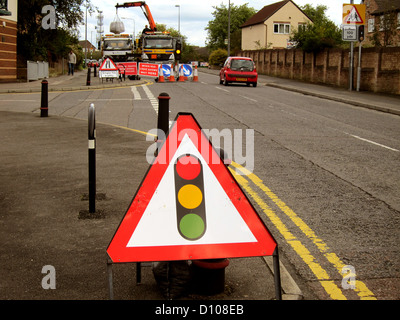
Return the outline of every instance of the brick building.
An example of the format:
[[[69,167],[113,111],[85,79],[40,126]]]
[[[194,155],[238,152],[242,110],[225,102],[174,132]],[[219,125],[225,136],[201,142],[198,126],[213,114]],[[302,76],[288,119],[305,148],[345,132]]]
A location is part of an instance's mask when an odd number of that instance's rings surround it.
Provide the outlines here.
[[[370,44],[379,44],[382,46],[400,46],[400,0],[363,0],[362,3],[366,5],[366,39],[365,43]]]
[[[18,0],[0,0],[0,81],[10,81],[17,79],[17,16]]]

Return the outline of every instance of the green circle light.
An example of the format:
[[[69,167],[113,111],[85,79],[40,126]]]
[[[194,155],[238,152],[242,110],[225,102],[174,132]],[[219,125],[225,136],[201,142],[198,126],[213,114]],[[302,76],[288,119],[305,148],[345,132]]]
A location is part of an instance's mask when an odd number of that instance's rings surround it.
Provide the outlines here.
[[[200,216],[196,214],[191,213],[186,215],[180,220],[179,227],[181,232],[183,236],[190,240],[194,240],[200,237],[204,233],[205,229],[205,225],[203,220]]]

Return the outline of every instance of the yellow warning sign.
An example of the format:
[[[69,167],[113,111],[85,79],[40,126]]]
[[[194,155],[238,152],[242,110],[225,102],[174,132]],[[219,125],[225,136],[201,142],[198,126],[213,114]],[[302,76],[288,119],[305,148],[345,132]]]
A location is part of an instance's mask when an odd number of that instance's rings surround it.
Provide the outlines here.
[[[365,24],[366,16],[366,6],[364,5],[347,4],[343,4],[343,8],[342,21],[343,25],[361,25]]]

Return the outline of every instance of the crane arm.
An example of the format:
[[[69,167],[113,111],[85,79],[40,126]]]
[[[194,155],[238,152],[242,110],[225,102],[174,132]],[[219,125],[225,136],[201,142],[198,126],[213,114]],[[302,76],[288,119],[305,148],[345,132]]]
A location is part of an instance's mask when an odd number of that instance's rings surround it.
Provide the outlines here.
[[[152,15],[149,6],[144,2],[146,1],[137,1],[135,2],[126,2],[122,4],[118,4],[117,2],[116,8],[122,8],[137,7],[141,7],[142,10],[149,23],[150,29],[154,31],[156,31],[156,25]]]

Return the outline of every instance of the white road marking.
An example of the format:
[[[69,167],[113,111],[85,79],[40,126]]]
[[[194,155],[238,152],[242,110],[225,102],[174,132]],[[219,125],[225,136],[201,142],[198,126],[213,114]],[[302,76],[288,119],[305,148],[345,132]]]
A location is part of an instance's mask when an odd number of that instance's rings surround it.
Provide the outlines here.
[[[216,86],[214,87],[218,89],[229,93],[230,91]]]
[[[158,113],[158,99],[154,97],[154,96],[150,90],[147,85],[143,85],[140,87],[142,87],[151,103],[152,106],[156,113],[157,115]]]
[[[136,86],[132,86],[131,89],[132,92],[134,96],[134,100],[140,100],[142,99],[140,94]]]
[[[240,97],[241,97],[248,100],[252,101],[256,103],[259,102],[257,100],[244,96],[240,95]]]
[[[356,135],[354,135],[344,132],[346,134],[357,139],[382,147],[392,151],[399,152],[400,152],[400,150],[386,146],[387,145],[380,144],[376,142],[360,137]]]

